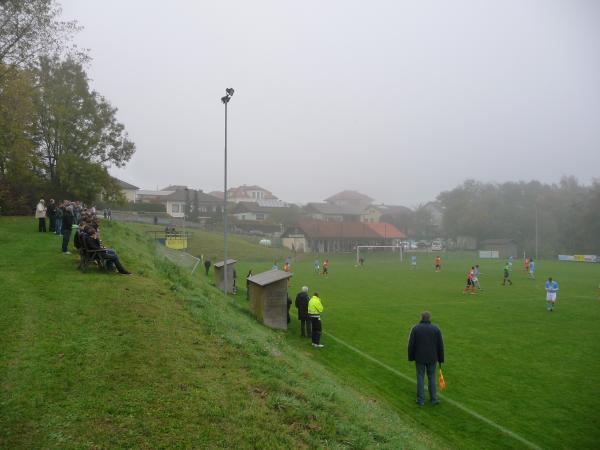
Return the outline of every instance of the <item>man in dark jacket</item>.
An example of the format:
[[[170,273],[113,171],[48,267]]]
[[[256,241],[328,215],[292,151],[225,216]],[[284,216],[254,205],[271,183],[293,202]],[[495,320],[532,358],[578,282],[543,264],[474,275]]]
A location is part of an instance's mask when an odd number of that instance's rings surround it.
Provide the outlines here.
[[[64,255],[69,255],[68,245],[70,240],[72,227],[74,219],[73,209],[71,205],[67,205],[64,210],[62,221],[62,233],[63,237],[62,246],[62,251]]]
[[[298,311],[298,319],[300,320],[301,336],[305,336],[310,337],[312,332],[310,319],[308,316],[308,301],[309,303],[308,287],[303,286],[301,292],[297,294],[295,301],[295,306]]]
[[[125,275],[130,275],[131,273],[125,269],[125,268],[121,263],[115,250],[106,248],[102,246],[99,240],[97,235],[97,231],[92,227],[87,227],[86,232],[83,237],[85,240],[87,250],[102,250],[102,257],[108,262],[106,263],[114,264],[120,274]]]
[[[57,206],[54,200],[55,199],[50,199],[47,209],[47,214],[49,218],[49,232],[55,232],[56,212]]]
[[[424,405],[424,378],[425,372],[427,372],[430,400],[432,405],[436,405],[440,402],[437,398],[436,389],[435,371],[437,363],[444,363],[444,348],[442,334],[439,328],[431,323],[430,318],[430,313],[426,311],[421,313],[421,319],[420,323],[413,327],[410,333],[408,345],[408,361],[415,361],[417,380],[417,397],[416,401],[419,406]]]

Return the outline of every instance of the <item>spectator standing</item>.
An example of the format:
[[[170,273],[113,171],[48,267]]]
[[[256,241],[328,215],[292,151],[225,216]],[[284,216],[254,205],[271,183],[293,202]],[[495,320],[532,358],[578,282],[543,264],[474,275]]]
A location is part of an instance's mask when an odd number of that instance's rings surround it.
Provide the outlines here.
[[[63,237],[62,246],[62,250],[63,254],[67,255],[71,254],[68,249],[68,245],[70,240],[74,219],[73,206],[68,204],[65,209],[63,216],[62,225],[62,233]]]
[[[107,212],[108,217],[108,221],[112,221],[112,211],[110,207]]]
[[[105,219],[109,218],[108,217],[108,212],[106,208],[104,208],[103,213],[104,220]]]
[[[76,201],[72,207],[73,211],[72,213],[74,218],[74,222],[78,224],[81,219],[82,207],[80,201]]]
[[[436,405],[440,402],[437,397],[435,373],[436,365],[444,362],[444,348],[442,334],[439,328],[431,323],[431,316],[429,312],[425,311],[421,313],[421,321],[411,329],[408,345],[408,361],[415,361],[417,384],[417,395],[416,402],[419,406],[423,406],[425,401],[424,390],[424,378],[426,372],[428,379],[428,388],[430,399],[432,405]]]
[[[253,276],[252,270],[250,269],[247,275],[246,280],[246,300],[249,300],[250,292],[250,283],[249,278]]]
[[[35,216],[38,220],[38,231],[41,232],[46,232],[46,213],[47,211],[44,199],[40,199],[36,207]]]
[[[311,323],[310,319],[308,315],[308,305],[309,301],[308,288],[309,287],[303,286],[300,293],[297,294],[295,301],[295,306],[298,311],[298,317],[300,324],[301,336],[304,337],[306,336],[311,337]]]
[[[64,206],[65,205],[61,204],[57,206],[55,214],[55,234],[58,235],[62,235],[62,221],[64,213]]]
[[[308,306],[308,315],[311,321],[312,334],[312,346],[318,348],[324,347],[324,345],[320,343],[320,339],[322,331],[321,314],[323,311],[323,306],[320,299],[318,292],[315,292],[309,301]]]
[[[206,276],[208,276],[210,267],[211,267],[211,263],[210,259],[206,259],[204,263],[205,270]]]
[[[49,220],[49,224],[48,231],[51,232],[55,232],[55,225],[56,211],[57,207],[54,199],[50,199],[47,208],[47,215]]]

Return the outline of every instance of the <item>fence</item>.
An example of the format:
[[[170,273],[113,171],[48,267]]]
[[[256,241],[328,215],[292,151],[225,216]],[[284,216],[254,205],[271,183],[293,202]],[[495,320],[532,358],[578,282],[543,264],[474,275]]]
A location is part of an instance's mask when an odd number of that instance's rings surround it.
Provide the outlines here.
[[[159,253],[166,257],[170,261],[179,266],[190,271],[193,274],[201,263],[201,259],[193,256],[187,252],[170,249],[162,245],[158,244],[157,246]]]

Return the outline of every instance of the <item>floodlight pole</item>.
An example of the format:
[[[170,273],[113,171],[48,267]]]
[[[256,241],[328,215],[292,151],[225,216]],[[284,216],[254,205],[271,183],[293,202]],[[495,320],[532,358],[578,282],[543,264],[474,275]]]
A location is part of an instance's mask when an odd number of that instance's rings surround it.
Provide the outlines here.
[[[228,103],[226,101],[225,106],[225,116],[224,155],[224,203],[223,207],[224,227],[224,287],[223,291],[225,296],[227,295],[227,287],[228,279],[227,274],[228,270],[227,266],[228,250],[228,228],[227,205],[227,107]]]
[[[535,203],[535,258],[537,261],[538,257],[538,209],[537,200]]]
[[[224,286],[223,291],[225,296],[227,296],[228,284],[228,266],[227,262],[228,258],[228,228],[227,205],[227,107],[230,99],[233,94],[233,89],[229,88],[226,91],[226,96],[222,97],[221,100],[225,106],[224,139],[224,195],[223,212],[224,234]]]

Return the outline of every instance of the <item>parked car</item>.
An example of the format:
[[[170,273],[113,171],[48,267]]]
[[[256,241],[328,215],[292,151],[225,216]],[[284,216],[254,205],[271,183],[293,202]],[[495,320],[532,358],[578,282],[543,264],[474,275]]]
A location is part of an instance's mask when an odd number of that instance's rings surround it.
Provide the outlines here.
[[[434,251],[439,251],[443,250],[443,244],[441,240],[433,240],[431,244],[431,250]]]

